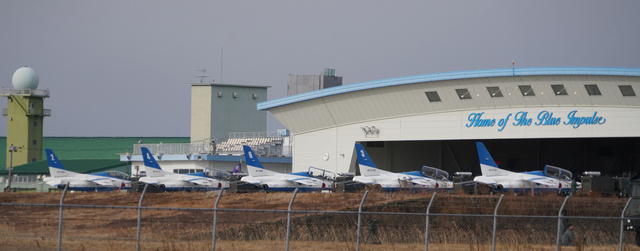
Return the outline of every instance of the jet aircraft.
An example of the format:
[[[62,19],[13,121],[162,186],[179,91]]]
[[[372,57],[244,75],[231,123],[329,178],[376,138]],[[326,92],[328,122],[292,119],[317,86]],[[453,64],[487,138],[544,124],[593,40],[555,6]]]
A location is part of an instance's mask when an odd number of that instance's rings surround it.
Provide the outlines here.
[[[448,180],[449,174],[445,171],[440,169],[427,166],[423,166],[421,171],[416,171],[397,173],[382,170],[377,168],[364,148],[361,144],[356,143],[355,147],[358,160],[359,168],[361,175],[353,177],[353,181],[363,183],[372,186],[379,187],[387,191],[393,191],[401,188],[433,190],[449,190],[453,188],[453,183]]]
[[[162,170],[160,166],[151,153],[146,147],[141,147],[143,159],[146,170],[146,177],[140,177],[139,182],[156,186],[162,190],[170,191],[193,190],[212,190],[225,189],[229,188],[229,182],[227,181],[215,179],[206,175],[202,172],[187,174],[176,174]]]
[[[509,191],[520,193],[529,192],[532,188],[534,192],[560,192],[566,194],[571,193],[571,185],[573,177],[570,171],[550,165],[546,165],[543,171],[520,172],[516,172],[500,169],[482,142],[476,142],[482,175],[474,178],[476,184],[483,184],[489,186],[498,192]],[[581,189],[581,184],[577,181],[575,189]]]
[[[264,169],[264,168],[251,148],[250,146],[245,145],[243,146],[247,168],[248,175],[241,178],[242,182],[250,183],[260,187],[262,189],[272,191],[292,191],[297,188],[300,191],[329,190],[333,182],[331,180],[318,178],[307,172],[286,173],[286,174]]]
[[[68,189],[78,191],[111,191],[123,189],[129,189],[131,186],[131,182],[128,175],[124,173],[116,171],[111,171],[89,174],[84,174],[70,171],[66,169],[51,149],[45,149],[46,156],[49,166],[50,177],[46,177],[43,181],[47,184],[51,186],[62,188],[68,183],[70,184]]]

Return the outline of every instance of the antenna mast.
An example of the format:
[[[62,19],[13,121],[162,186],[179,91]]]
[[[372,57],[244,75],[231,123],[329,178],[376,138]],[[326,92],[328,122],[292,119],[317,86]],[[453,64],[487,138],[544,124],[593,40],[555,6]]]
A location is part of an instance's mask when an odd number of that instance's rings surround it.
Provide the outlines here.
[[[202,72],[202,75],[197,76],[195,77],[200,78],[200,83],[203,83],[204,78],[210,77],[203,74],[206,73],[206,69],[200,69],[196,71]],[[212,80],[213,83],[216,80]]]
[[[220,82],[223,82],[223,46],[221,46],[221,75]]]

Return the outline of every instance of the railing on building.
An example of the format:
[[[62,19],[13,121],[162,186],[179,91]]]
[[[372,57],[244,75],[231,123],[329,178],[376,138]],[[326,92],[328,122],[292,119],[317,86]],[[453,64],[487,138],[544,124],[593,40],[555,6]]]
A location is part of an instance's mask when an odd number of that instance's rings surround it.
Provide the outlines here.
[[[291,146],[283,144],[284,138],[275,134],[263,133],[258,132],[254,133],[231,133],[232,137],[225,141],[220,142],[213,139],[208,139],[196,141],[189,143],[174,143],[166,144],[162,143],[154,144],[135,144],[132,153],[126,153],[126,155],[141,155],[140,147],[145,147],[149,149],[152,154],[159,155],[190,155],[194,154],[219,155],[226,155],[239,156],[244,154],[242,146],[249,145],[258,156],[283,157],[290,157],[292,149]]]
[[[1,95],[3,96],[16,95],[29,95],[43,97],[49,97],[49,90],[33,89],[7,89],[3,88],[2,91]]]

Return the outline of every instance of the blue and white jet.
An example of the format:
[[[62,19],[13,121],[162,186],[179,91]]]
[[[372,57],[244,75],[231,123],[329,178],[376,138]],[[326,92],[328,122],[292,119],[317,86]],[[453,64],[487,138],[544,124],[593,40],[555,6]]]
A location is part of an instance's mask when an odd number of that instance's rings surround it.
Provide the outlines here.
[[[201,172],[186,174],[178,174],[162,170],[160,166],[151,153],[146,147],[141,147],[142,154],[147,176],[139,178],[139,182],[156,186],[162,190],[171,191],[210,190],[229,189],[229,183],[228,181],[216,179],[208,176]]]
[[[421,171],[416,171],[397,173],[387,171],[376,168],[374,163],[362,145],[356,142],[355,147],[358,160],[358,165],[361,175],[353,177],[353,181],[366,184],[370,186],[379,187],[387,191],[393,191],[399,189],[413,189],[436,190],[452,190],[453,184],[449,179],[449,174],[445,171],[440,169],[427,166],[423,166]]]
[[[571,190],[571,185],[573,177],[570,171],[554,166],[546,165],[543,171],[516,172],[500,169],[486,148],[484,144],[480,142],[476,142],[482,175],[474,177],[474,182],[490,186],[494,190],[498,192],[506,191],[520,193],[530,192],[532,188],[536,192],[561,192],[567,195]],[[576,181],[576,189],[581,189],[581,184]]]
[[[250,183],[260,187],[262,190],[277,191],[292,191],[297,188],[300,191],[305,191],[326,190],[330,189],[333,182],[328,179],[323,179],[317,178],[306,172],[287,173],[285,174],[264,169],[263,165],[260,162],[250,146],[244,145],[245,161],[246,162],[248,175],[241,178],[242,182]]]
[[[68,183],[70,187],[67,189],[78,191],[112,191],[124,189],[129,189],[131,186],[130,176],[122,172],[115,171],[111,171],[89,174],[84,174],[70,171],[66,169],[51,149],[45,149],[45,151],[49,167],[50,177],[45,177],[43,181],[47,184],[51,186],[62,188]]]

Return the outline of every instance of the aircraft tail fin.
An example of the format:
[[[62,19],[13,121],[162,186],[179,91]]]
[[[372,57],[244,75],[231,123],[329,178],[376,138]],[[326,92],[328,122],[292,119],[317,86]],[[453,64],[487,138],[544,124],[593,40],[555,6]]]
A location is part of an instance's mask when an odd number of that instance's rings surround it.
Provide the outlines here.
[[[243,144],[243,148],[245,155],[245,160],[247,167],[247,172],[249,176],[268,176],[270,172],[265,169],[264,168],[253,151],[250,146],[244,145]]]
[[[476,142],[478,154],[481,170],[483,176],[500,176],[509,174],[514,172],[512,172],[504,169],[500,169],[482,142]]]
[[[45,151],[47,158],[48,164],[49,166],[50,176],[55,178],[64,177],[68,177],[73,176],[76,174],[74,172],[68,171],[66,169],[52,150],[47,148]]]
[[[164,176],[163,171],[147,147],[141,147],[141,148],[144,164],[146,168],[146,175],[149,177],[159,177]]]
[[[381,174],[362,145],[358,143],[355,144],[356,153],[358,161],[358,167],[362,176],[376,176]]]

